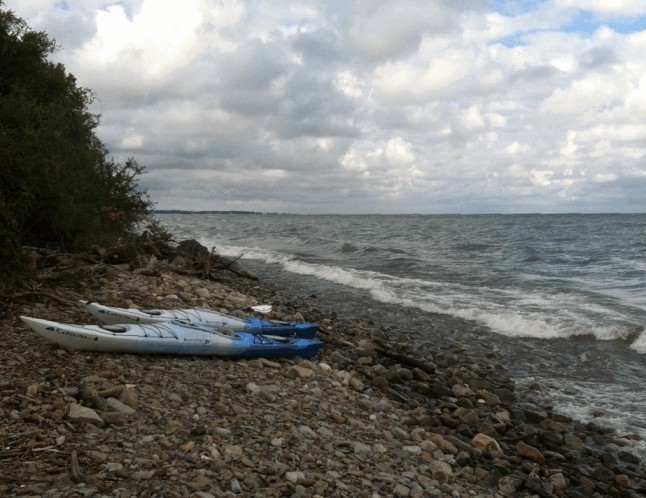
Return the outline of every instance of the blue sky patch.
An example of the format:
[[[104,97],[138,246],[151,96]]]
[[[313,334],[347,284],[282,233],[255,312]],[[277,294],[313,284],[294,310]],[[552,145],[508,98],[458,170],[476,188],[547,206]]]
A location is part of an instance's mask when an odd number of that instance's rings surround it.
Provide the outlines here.
[[[646,16],[641,16],[630,18],[612,18],[602,19],[589,12],[581,11],[572,22],[565,24],[562,28],[563,31],[570,32],[574,32],[590,34],[594,32],[598,29],[603,26],[607,27],[618,33],[627,34],[646,30]]]

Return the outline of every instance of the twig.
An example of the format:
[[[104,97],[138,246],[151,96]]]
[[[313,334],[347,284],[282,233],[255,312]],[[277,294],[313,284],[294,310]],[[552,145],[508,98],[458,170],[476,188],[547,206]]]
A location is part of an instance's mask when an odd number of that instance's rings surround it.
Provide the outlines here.
[[[76,450],[72,450],[71,455],[70,469],[72,480],[76,483],[83,482],[83,478],[79,468],[78,458]]]
[[[223,264],[224,265],[220,267],[223,269],[229,269],[229,267],[236,263],[236,262],[244,256],[244,254],[241,254],[241,255]]]
[[[19,455],[23,453],[23,449],[16,449],[12,450],[8,450],[0,451],[0,459],[9,458]]]
[[[37,452],[40,452],[49,451],[57,453],[62,453],[62,451],[57,449],[52,445],[51,446],[39,448],[34,448],[30,450],[35,453]]]

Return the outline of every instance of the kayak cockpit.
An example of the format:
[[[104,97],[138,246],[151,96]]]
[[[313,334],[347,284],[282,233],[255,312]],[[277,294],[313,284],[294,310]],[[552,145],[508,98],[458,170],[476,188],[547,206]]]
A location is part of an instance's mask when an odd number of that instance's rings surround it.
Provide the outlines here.
[[[164,313],[160,310],[141,310],[141,312],[147,314],[151,316],[160,316]]]
[[[107,324],[105,325],[101,325],[101,328],[107,331],[115,333],[124,333],[128,331],[130,329],[126,326],[122,325],[117,325]]]

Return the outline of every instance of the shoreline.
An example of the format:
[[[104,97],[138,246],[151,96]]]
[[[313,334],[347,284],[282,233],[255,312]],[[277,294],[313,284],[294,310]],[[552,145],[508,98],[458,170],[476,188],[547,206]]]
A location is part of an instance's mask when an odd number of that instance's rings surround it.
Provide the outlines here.
[[[603,428],[578,423],[533,403],[530,392],[520,393],[494,353],[473,350],[463,345],[435,345],[429,353],[388,340],[388,331],[367,320],[349,322],[311,300],[273,289],[269,284],[220,273],[220,281],[197,279],[162,268],[146,275],[117,266],[97,265],[78,269],[78,275],[68,283],[44,287],[15,301],[0,327],[6,342],[0,385],[1,408],[0,493],[9,496],[122,496],[122,490],[159,496],[541,496],[638,496],[646,493],[643,463],[629,451],[629,442]],[[109,305],[172,308],[204,306],[228,311],[245,310],[255,304],[273,304],[276,319],[302,319],[319,323],[324,347],[313,361],[271,360],[230,360],[190,357],[110,355],[65,351],[40,341],[17,320],[21,314],[70,323],[93,323],[77,304],[78,299],[92,299]],[[69,418],[73,404],[91,410],[96,417]],[[438,320],[437,327],[449,328],[457,323],[449,318]]]

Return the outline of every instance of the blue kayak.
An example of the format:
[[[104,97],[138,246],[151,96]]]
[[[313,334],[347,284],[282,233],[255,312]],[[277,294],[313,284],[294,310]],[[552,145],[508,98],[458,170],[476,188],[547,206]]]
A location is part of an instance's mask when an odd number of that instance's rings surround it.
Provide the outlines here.
[[[209,355],[234,358],[257,357],[292,357],[313,358],[323,345],[319,339],[273,336],[243,331],[223,332],[213,328],[206,328],[193,324],[176,321],[148,324],[88,325],[65,324],[53,321],[21,316],[21,320],[34,331],[49,341],[67,349],[86,351],[113,353],[148,354]]]

